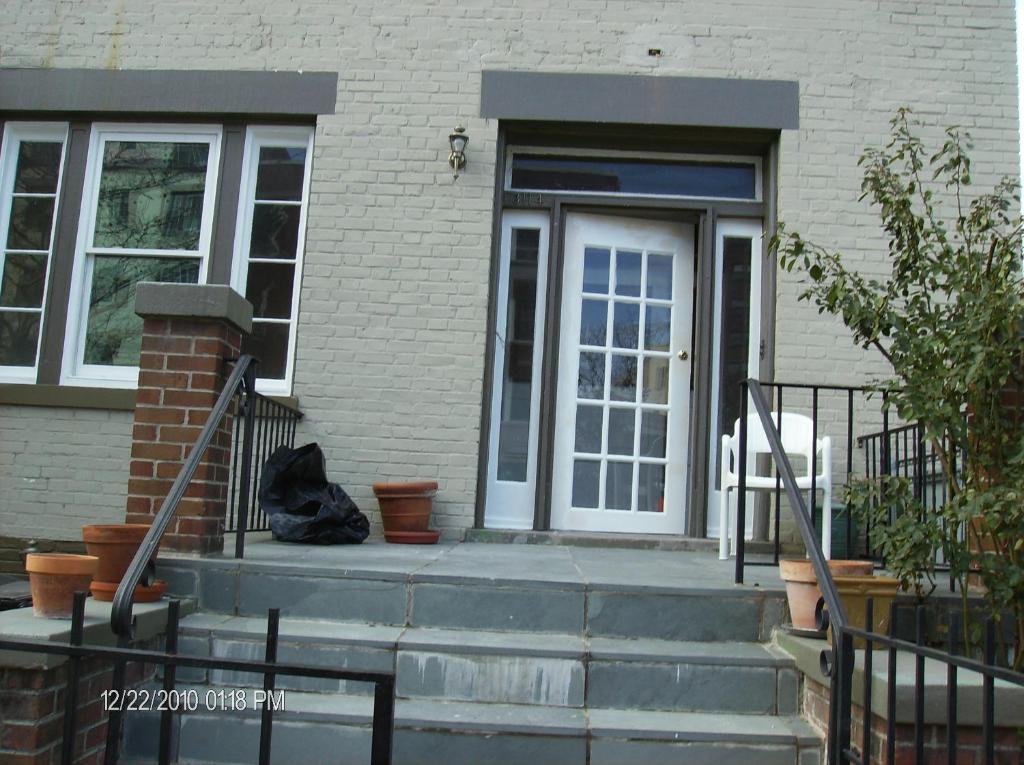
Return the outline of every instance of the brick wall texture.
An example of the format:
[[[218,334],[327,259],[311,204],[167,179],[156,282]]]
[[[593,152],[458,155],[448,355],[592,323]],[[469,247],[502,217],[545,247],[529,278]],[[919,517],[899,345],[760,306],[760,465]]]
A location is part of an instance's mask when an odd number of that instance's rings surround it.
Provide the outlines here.
[[[478,118],[482,68],[799,80],[801,127],[782,136],[779,213],[791,228],[843,250],[857,268],[877,273],[885,241],[867,204],[859,202],[858,152],[885,139],[888,120],[899,105],[909,105],[931,126],[924,137],[935,142],[946,124],[969,126],[976,140],[974,176],[979,189],[1019,169],[1013,0],[807,0],[719,2],[715,0],[441,0],[414,2],[240,0],[236,3],[12,0],[0,31],[0,67],[177,68],[338,71],[338,114],[320,119],[317,127],[294,391],[307,415],[299,438],[322,442],[332,479],[341,482],[361,505],[374,511],[373,481],[420,478],[440,481],[434,523],[455,530],[472,525],[483,375],[497,123]],[[776,366],[778,378],[852,383],[882,370],[880,358],[853,347],[842,328],[797,299],[797,280],[783,275],[777,293]],[[90,436],[93,447],[127,470],[127,417],[46,410],[5,411],[0,427],[19,434],[0,441],[0,465],[9,465],[31,442],[59,443],[80,417],[114,431]],[[2,513],[78,514],[79,506],[52,496],[35,505],[29,478],[3,471]],[[460,121],[470,135],[467,170],[454,183],[447,166],[447,133]],[[123,493],[126,479],[101,467],[88,508],[106,507],[99,492]]]

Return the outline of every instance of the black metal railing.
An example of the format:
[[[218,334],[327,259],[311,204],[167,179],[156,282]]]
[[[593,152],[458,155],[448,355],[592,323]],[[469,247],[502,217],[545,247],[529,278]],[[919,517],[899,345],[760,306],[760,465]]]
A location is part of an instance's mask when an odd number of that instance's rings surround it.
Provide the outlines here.
[[[872,697],[874,646],[883,646],[887,660],[886,688],[887,710],[886,752],[882,761],[890,765],[896,762],[896,714],[897,654],[912,654],[914,663],[914,721],[913,732],[914,762],[925,763],[926,736],[925,725],[925,667],[928,660],[937,661],[946,666],[946,741],[947,761],[952,765],[958,761],[959,670],[979,673],[982,679],[982,758],[986,765],[995,764],[995,681],[1000,680],[1024,688],[1024,674],[997,666],[995,628],[991,620],[986,623],[984,649],[981,660],[956,654],[955,629],[950,630],[950,648],[945,651],[925,646],[924,611],[918,608],[915,643],[874,632],[873,605],[869,601],[864,628],[850,624],[820,544],[810,513],[786,452],[761,383],[752,379],[744,384],[742,421],[746,422],[747,392],[769,443],[778,474],[815,573],[822,598],[820,628],[832,627],[832,645],[821,653],[821,668],[829,680],[829,714],[826,758],[828,762],[870,765],[872,754],[871,737],[873,729]],[[852,740],[853,706],[853,682],[856,657],[854,639],[865,640],[861,708],[862,740],[857,747]],[[889,620],[890,630],[895,621],[894,607]]]
[[[132,662],[164,667],[161,687],[166,699],[175,698],[177,667],[252,673],[263,675],[263,692],[260,713],[259,764],[266,765],[271,762],[272,729],[275,707],[273,700],[277,676],[308,677],[373,683],[375,687],[373,708],[370,765],[388,765],[391,761],[395,705],[395,677],[393,672],[355,670],[276,661],[280,614],[278,609],[271,609],[268,614],[264,661],[183,654],[177,651],[179,628],[179,601],[169,601],[163,651],[145,650],[122,645],[116,647],[82,644],[86,593],[80,592],[75,595],[69,643],[0,639],[0,650],[20,651],[68,656],[67,686],[64,696],[63,739],[61,745],[61,764],[69,765],[75,761],[76,727],[79,702],[79,681],[81,662],[86,659],[109,660],[116,670]],[[158,746],[158,763],[165,765],[171,761],[174,715],[187,712],[191,705],[161,704]],[[108,697],[109,717],[120,716],[125,687],[123,669],[119,685],[116,679]],[[112,741],[108,735],[104,758],[105,765],[117,765],[120,753],[120,733]]]
[[[236,532],[235,557],[240,558],[244,556],[244,538],[247,531],[269,531],[269,519],[259,506],[258,491],[262,468],[272,453],[282,445],[294,448],[297,426],[304,416],[301,411],[257,392],[253,398],[254,405],[249,409],[247,401],[241,414],[243,428],[236,427],[233,439],[227,515],[225,532]]]

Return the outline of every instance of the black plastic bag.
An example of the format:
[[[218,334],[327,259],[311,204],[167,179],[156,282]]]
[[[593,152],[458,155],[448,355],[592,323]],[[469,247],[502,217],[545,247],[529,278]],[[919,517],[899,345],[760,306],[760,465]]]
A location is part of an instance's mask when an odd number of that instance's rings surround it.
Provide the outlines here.
[[[369,534],[369,521],[340,486],[327,480],[324,455],[318,444],[313,443],[294,449],[283,445],[275,450],[263,467],[259,488],[259,500],[261,508],[269,517],[273,537],[280,541],[321,544],[362,543]]]

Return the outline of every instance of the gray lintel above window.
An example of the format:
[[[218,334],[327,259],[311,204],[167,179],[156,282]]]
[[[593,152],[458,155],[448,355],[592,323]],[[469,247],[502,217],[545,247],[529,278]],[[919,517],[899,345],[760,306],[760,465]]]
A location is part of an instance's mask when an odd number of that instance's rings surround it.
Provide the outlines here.
[[[9,111],[162,114],[174,113],[236,115],[306,116],[335,113],[338,75],[334,72],[311,72],[123,70],[69,69],[0,69],[0,112]]]
[[[480,115],[485,118],[569,122],[587,122],[650,125],[749,128],[776,130],[797,128],[799,123],[799,84],[793,81],[572,73],[554,73],[511,71],[482,71]]]

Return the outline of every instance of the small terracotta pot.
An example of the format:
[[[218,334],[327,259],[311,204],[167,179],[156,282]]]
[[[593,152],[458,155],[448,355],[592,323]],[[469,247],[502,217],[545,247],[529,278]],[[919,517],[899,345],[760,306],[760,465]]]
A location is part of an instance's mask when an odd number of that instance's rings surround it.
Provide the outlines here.
[[[113,586],[114,591],[123,578],[150,527],[146,524],[90,524],[83,527],[82,532],[87,552],[99,559],[97,572],[94,578],[96,584],[103,583]],[[100,600],[108,601],[112,599],[109,586],[105,588],[92,586],[93,596]],[[137,586],[135,599],[139,602],[140,588]]]
[[[432,499],[436,493],[438,486],[436,481],[421,481],[398,483],[374,483],[373,488],[379,504],[386,539],[391,535],[403,535],[409,532],[428,532],[430,515],[432,511]]]
[[[815,609],[821,595],[811,561],[807,559],[780,560],[780,574],[786,585],[787,598],[793,627],[808,630],[816,630]],[[831,560],[827,562],[834,577],[850,575],[858,575],[870,578],[874,564],[870,561],[840,560]]]
[[[31,553],[26,556],[25,568],[29,575],[34,612],[36,616],[48,618],[69,618],[72,613],[74,594],[78,591],[87,591],[99,562],[95,556],[58,553]]]
[[[899,588],[899,580],[885,576],[836,575],[835,580],[836,588],[843,603],[849,625],[856,628],[864,628],[866,624],[866,605],[869,598],[873,599],[873,624],[869,627],[870,631],[887,635],[890,618],[890,608]],[[857,648],[864,648],[864,640],[857,638],[854,642]]]

